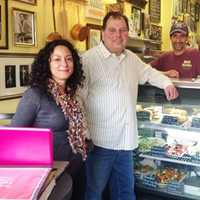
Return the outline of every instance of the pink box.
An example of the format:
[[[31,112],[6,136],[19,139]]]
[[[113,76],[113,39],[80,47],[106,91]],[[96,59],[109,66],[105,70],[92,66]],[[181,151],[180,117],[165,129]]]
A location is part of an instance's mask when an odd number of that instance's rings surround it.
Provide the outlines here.
[[[30,167],[37,166],[52,167],[53,162],[52,137],[52,133],[50,129],[30,128],[25,128],[5,127],[0,127],[0,166],[32,166]]]
[[[42,186],[52,167],[53,163],[53,144],[52,133],[50,129],[32,128],[0,127],[0,199],[8,200],[6,199],[21,200],[36,200],[39,192]]]

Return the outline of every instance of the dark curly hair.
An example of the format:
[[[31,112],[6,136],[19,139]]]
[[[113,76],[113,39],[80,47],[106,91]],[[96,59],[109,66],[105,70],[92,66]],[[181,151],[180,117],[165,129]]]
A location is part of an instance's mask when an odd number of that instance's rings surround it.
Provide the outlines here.
[[[79,56],[76,50],[70,42],[66,40],[62,39],[59,40],[55,40],[50,42],[45,45],[45,47],[41,49],[35,58],[31,66],[30,80],[29,81],[31,87],[37,87],[41,90],[42,90],[48,94],[47,88],[48,86],[48,79],[52,76],[51,74],[49,60],[55,48],[59,45],[61,45],[67,47],[70,51],[71,52],[74,64],[74,70],[72,75],[67,79],[66,86],[70,87],[71,91],[71,94],[74,95],[79,85],[81,88],[83,85],[84,78],[81,61]]]

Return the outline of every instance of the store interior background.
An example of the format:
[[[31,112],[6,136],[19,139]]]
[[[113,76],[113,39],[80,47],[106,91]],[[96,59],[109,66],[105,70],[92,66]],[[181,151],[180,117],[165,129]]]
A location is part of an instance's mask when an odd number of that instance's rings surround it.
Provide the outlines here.
[[[44,46],[47,36],[52,32],[56,31],[60,33],[66,38],[69,38],[80,52],[84,52],[86,49],[86,41],[82,41],[73,40],[71,37],[70,31],[75,24],[80,23],[81,25],[92,24],[102,25],[102,18],[106,11],[106,6],[109,4],[117,3],[117,0],[102,0],[104,7],[104,11],[96,13],[96,18],[87,17],[86,12],[89,0],[38,0],[36,5],[27,4],[19,1],[13,0],[5,0],[8,1],[8,49],[0,49],[0,53],[17,54],[23,53],[30,54],[36,54],[40,48]],[[13,44],[12,23],[12,9],[15,8],[34,12],[36,17],[36,42],[35,46],[16,46]],[[162,34],[161,51],[170,50],[169,30],[171,25],[173,12],[174,0],[161,0],[160,21],[157,25],[162,26]],[[19,98],[10,99],[0,100],[0,113],[14,113],[17,105],[19,101]],[[130,0],[124,1],[123,3],[124,7],[124,12],[127,16],[131,16],[131,9],[133,5]],[[136,38],[131,38],[130,42],[137,46],[143,43],[144,36],[143,31],[140,36]],[[197,21],[197,30],[189,35],[194,38],[199,32],[200,35],[200,23]],[[145,13],[149,13],[149,2],[150,1],[146,0],[147,3],[145,7],[140,10]],[[200,3],[200,1],[190,0],[196,3]],[[96,0],[97,5],[101,0]],[[55,21],[53,20],[55,15]]]

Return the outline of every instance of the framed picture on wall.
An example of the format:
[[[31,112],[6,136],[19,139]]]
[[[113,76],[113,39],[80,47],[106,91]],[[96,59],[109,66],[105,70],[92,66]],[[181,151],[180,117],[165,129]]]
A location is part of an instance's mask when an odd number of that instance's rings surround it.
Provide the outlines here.
[[[198,22],[199,21],[199,17],[200,13],[199,14],[200,10],[200,4],[196,3],[195,6],[195,21]]]
[[[181,0],[182,2],[182,13],[187,13],[187,10],[191,9],[190,8],[189,9],[190,5],[189,6],[190,2],[191,1],[185,0]]]
[[[11,88],[16,87],[16,65],[8,65],[10,64],[4,66],[4,72],[5,84],[4,82],[5,88]]]
[[[151,23],[150,34],[149,38],[152,40],[161,41],[162,40],[161,35],[162,37],[162,27],[158,25],[152,24]]]
[[[142,22],[142,18],[141,9],[136,7],[132,6],[131,15],[132,30],[133,29],[132,31],[135,33],[132,35],[138,35],[138,37],[141,33]]]
[[[29,4],[36,5],[37,4],[37,0],[14,0],[17,1]]]
[[[124,4],[122,3],[115,3],[111,4],[107,4],[106,7],[106,13],[111,12],[111,11],[114,12],[121,12],[123,15],[124,11]]]
[[[195,10],[196,8],[194,3],[191,3],[190,6],[190,15],[194,17],[195,17]]]
[[[0,0],[0,49],[8,49],[8,1],[6,0]]]
[[[89,49],[93,47],[98,45],[101,40],[101,30],[102,26],[94,24],[87,24],[87,26],[89,29],[89,33],[88,37],[86,41],[86,48]]]
[[[174,0],[173,3],[173,15],[171,16],[178,16],[179,14],[179,12],[180,14],[182,9],[180,5],[180,0]]]
[[[34,55],[17,54],[5,54],[1,55],[0,53],[0,100],[5,99],[13,98],[21,96],[23,93],[27,88],[29,79],[29,75],[31,67],[34,57]]]
[[[191,1],[189,0],[187,0],[187,8],[186,12],[189,13],[191,12]]]
[[[161,17],[161,0],[149,0],[149,11],[151,22],[156,23],[160,23]]]
[[[36,38],[35,23],[35,13],[30,11],[21,10],[19,9],[13,8],[12,12],[13,22],[13,37],[14,45],[30,45],[34,46],[36,42]]]

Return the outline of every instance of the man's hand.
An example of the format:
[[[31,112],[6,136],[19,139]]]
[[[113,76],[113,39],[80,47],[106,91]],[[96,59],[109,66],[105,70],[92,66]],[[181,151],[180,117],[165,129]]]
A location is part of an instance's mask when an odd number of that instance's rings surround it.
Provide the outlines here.
[[[171,70],[170,70],[163,72],[163,74],[171,78],[179,78],[179,72],[173,69]]]
[[[164,90],[167,100],[169,101],[177,98],[179,94],[178,93],[178,92],[175,86],[174,85],[170,85],[168,86],[164,89]]]

